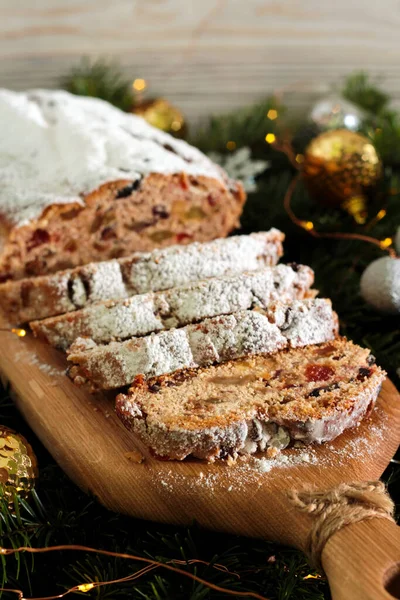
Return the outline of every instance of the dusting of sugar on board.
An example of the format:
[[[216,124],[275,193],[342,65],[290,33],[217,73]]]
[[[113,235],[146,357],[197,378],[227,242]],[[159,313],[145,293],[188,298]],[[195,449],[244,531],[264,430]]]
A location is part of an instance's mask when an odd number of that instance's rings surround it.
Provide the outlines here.
[[[387,417],[384,413],[380,412],[378,424],[367,423],[369,433],[368,437],[358,435],[347,440],[344,449],[332,442],[320,445],[310,445],[293,448],[287,451],[283,451],[274,458],[268,458],[262,454],[254,456],[241,457],[235,462],[229,465],[225,462],[210,464],[204,463],[204,469],[196,474],[188,475],[180,473],[178,470],[161,468],[157,471],[155,466],[156,480],[166,492],[173,494],[178,486],[185,486],[185,493],[196,494],[200,488],[212,495],[216,493],[220,494],[222,490],[227,493],[248,489],[249,497],[255,494],[259,486],[264,483],[272,472],[283,470],[288,471],[286,477],[289,483],[291,479],[290,468],[295,467],[305,468],[309,467],[330,468],[346,463],[349,459],[362,460],[367,455],[374,455],[376,451],[376,442],[382,441],[386,424]],[[329,452],[321,452],[322,448]]]
[[[46,207],[55,204],[84,203],[82,197],[107,182],[121,180],[135,181],[150,173],[174,174],[184,172],[194,175],[202,175],[224,181],[223,171],[198,150],[149,125],[145,120],[137,116],[125,113],[100,99],[76,96],[65,91],[35,90],[17,92],[1,89],[0,94],[0,124],[2,133],[0,139],[0,211],[12,225],[21,226],[40,216]]]
[[[60,376],[65,376],[65,369],[59,368],[51,365],[47,363],[42,362],[34,352],[30,352],[24,349],[16,353],[14,357],[17,362],[21,361],[27,363],[31,365],[36,365],[42,372],[51,377]]]

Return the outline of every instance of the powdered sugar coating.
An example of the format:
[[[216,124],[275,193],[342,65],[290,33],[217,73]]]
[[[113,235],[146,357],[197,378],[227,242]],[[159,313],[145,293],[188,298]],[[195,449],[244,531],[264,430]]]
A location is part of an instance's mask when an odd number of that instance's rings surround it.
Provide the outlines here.
[[[332,311],[331,301],[328,299],[316,299],[318,300],[298,301],[294,301],[290,306],[286,306],[280,303],[276,306],[270,307],[267,312],[270,317],[282,331],[289,343],[291,347],[296,347],[319,343],[326,341],[327,329],[327,324],[334,324],[334,328],[338,330],[338,321],[336,315]]]
[[[130,293],[143,293],[155,289],[155,281],[159,290],[179,286],[187,282],[233,273],[256,270],[266,265],[275,265],[282,252],[281,243],[285,236],[279,231],[273,228],[268,232],[264,232],[216,240],[206,243],[193,243],[187,246],[174,246],[164,249],[157,250],[141,256],[141,260],[123,261],[122,266],[125,280],[131,282]]]
[[[201,279],[256,270],[269,265],[275,265],[282,254],[282,242],[285,236],[275,228],[270,231],[241,236],[217,239],[210,242],[195,243],[185,246],[176,245],[146,253],[135,253],[130,257],[90,264],[45,276],[9,282],[0,285],[0,307],[16,322],[23,322],[47,317],[75,310],[91,303],[109,299],[126,298],[135,294],[168,289]]]
[[[274,322],[274,313],[281,310],[279,306],[269,309],[267,314],[254,311],[244,311],[228,315],[206,319],[199,324],[171,330],[140,338],[133,338],[124,342],[113,342],[104,346],[98,346],[91,340],[78,338],[70,348],[67,359],[75,365],[70,370],[71,377],[78,385],[88,381],[95,388],[111,389],[131,383],[136,375],[141,374],[149,377],[169,373],[179,369],[204,366],[248,355],[262,353],[273,353],[285,347],[323,342],[334,338],[337,332],[337,318],[328,299],[296,301],[291,306],[296,318],[288,329]],[[315,328],[308,317],[309,312],[320,313],[325,314],[325,323],[319,322]],[[294,334],[297,330],[303,332],[298,335]]]
[[[314,276],[310,267],[299,265],[294,268],[284,265],[278,265],[257,271],[230,276],[224,276],[196,282],[162,292],[143,294],[120,300],[94,304],[82,310],[30,324],[35,334],[54,346],[67,349],[77,337],[89,337],[97,343],[107,343],[114,340],[121,340],[150,333],[182,326],[207,318],[256,307],[265,308],[273,301],[290,302],[298,298],[304,298],[313,282]]]
[[[106,182],[121,180],[136,180],[150,173],[170,174],[184,172],[195,175],[203,175],[224,181],[224,172],[197,149],[151,126],[140,117],[122,112],[108,103],[99,99],[72,95],[65,91],[35,90],[16,92],[2,89],[0,93],[0,125],[2,134],[0,138],[0,211],[12,225],[21,226],[40,216],[44,209],[52,204],[84,203],[83,196],[93,191]]]

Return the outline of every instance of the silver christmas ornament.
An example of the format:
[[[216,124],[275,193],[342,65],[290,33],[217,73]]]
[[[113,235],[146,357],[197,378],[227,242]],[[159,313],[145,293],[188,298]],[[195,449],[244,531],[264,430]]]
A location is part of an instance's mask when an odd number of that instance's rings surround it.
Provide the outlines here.
[[[344,128],[353,131],[359,130],[365,114],[358,106],[338,96],[332,96],[327,98],[319,100],[313,107],[309,115],[310,120],[315,124],[323,131],[334,129],[339,129]]]
[[[391,314],[396,314],[400,313],[400,259],[386,256],[374,261],[367,267],[362,275],[360,284],[361,294],[365,301],[381,312]]]

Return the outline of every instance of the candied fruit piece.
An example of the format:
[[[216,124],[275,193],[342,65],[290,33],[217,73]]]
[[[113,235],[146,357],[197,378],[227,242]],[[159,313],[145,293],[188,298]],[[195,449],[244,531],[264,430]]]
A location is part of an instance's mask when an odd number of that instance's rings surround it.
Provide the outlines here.
[[[217,201],[214,196],[210,193],[209,193],[207,197],[207,202],[208,200],[209,205],[214,207],[217,203]]]
[[[334,370],[332,367],[325,365],[313,364],[309,364],[306,368],[305,374],[307,379],[309,382],[316,381],[326,381],[330,379],[334,374]]]
[[[192,206],[189,211],[185,213],[185,218],[187,219],[200,220],[205,218],[206,214],[202,208],[200,207]]]
[[[149,234],[149,236],[153,241],[157,242],[161,242],[172,237],[173,235],[174,234],[170,231],[166,230],[160,230],[162,231],[157,231],[153,233]]]
[[[190,235],[185,233],[179,233],[176,235],[177,241],[178,243],[191,239],[193,236]]]

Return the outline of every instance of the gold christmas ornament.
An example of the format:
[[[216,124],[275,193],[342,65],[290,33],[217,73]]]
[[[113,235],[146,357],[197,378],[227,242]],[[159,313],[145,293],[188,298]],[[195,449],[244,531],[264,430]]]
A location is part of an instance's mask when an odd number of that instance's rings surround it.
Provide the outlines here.
[[[326,206],[340,206],[349,212],[358,223],[364,223],[367,217],[367,198],[373,193],[378,182],[382,176],[382,164],[372,143],[363,135],[343,129],[339,129],[323,133],[313,139],[306,149],[303,163],[303,177],[311,196],[319,203]]]
[[[140,102],[132,108],[133,113],[142,117],[151,125],[171,134],[177,137],[184,137],[186,133],[186,123],[183,115],[181,111],[166,100],[162,98],[158,98]]]
[[[30,445],[23,436],[8,428],[0,425],[0,483],[6,499],[12,503],[14,491],[21,497],[26,497],[34,485],[37,474],[37,459]]]

